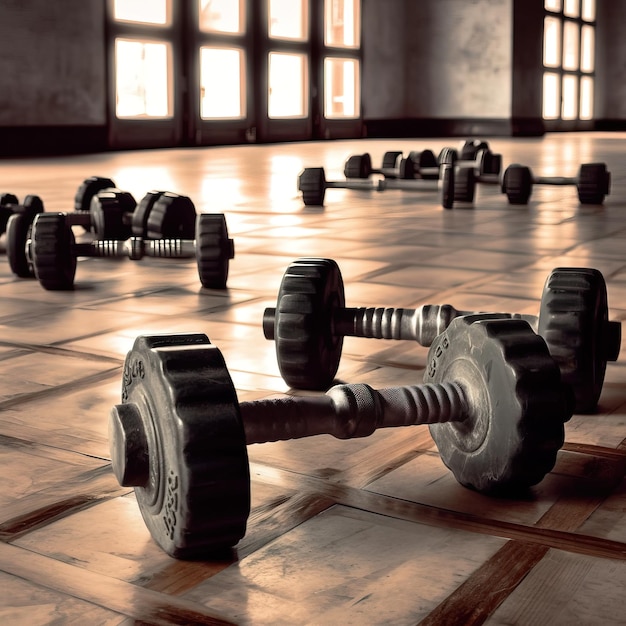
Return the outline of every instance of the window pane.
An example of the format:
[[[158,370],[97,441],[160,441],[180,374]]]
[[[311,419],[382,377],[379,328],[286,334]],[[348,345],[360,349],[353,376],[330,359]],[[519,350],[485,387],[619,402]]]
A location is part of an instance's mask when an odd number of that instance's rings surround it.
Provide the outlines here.
[[[114,17],[116,20],[138,22],[163,25],[168,23],[168,0],[114,0]]]
[[[269,0],[269,21],[268,30],[270,37],[303,40],[307,40],[307,22],[306,18],[307,0]]]
[[[357,60],[351,59],[332,58],[328,57],[324,61],[324,117],[329,118],[354,118],[359,116],[359,64]]]
[[[578,23],[570,21],[564,21],[563,40],[563,68],[569,70],[576,70],[579,66],[579,43],[580,33]]]
[[[171,49],[169,43],[134,40],[116,39],[115,46],[116,90],[116,117],[172,117]]]
[[[242,118],[246,116],[245,103],[245,83],[243,75],[244,62],[243,50],[234,48],[224,48],[202,47],[200,51],[200,79],[201,93],[200,110],[202,119],[225,119]]]
[[[596,4],[595,0],[583,0],[582,5],[582,18],[587,21],[594,21],[596,12]]]
[[[544,65],[551,67],[555,67],[559,66],[561,57],[561,19],[553,17],[546,17],[544,20]]]
[[[580,119],[585,120],[593,119],[593,78],[588,76],[581,77],[580,86]]]
[[[563,94],[562,101],[562,111],[561,115],[562,119],[567,120],[576,119],[578,111],[578,77],[574,75],[565,75],[563,78],[562,90]]]
[[[306,102],[308,96],[305,85],[308,78],[306,74],[306,55],[269,52],[268,116],[272,118],[295,117],[306,117],[308,113]]]
[[[594,72],[594,54],[595,34],[594,27],[589,25],[582,25],[581,50],[581,70],[585,72]]]
[[[560,103],[560,88],[559,90],[560,80],[559,75],[554,73],[544,73],[543,88],[543,115],[544,119],[555,119],[559,117]]]
[[[548,10],[553,11],[557,11],[557,12],[561,11],[561,0],[545,0],[544,5],[545,9]]]
[[[200,0],[199,5],[199,26],[201,31],[206,32],[223,32],[237,34],[243,34],[245,30],[244,11],[244,5],[243,0]]]
[[[579,17],[579,0],[565,0],[564,5],[563,12],[565,16],[572,17]]]
[[[330,46],[343,47],[358,47],[360,36],[360,17],[359,12],[360,4],[360,0],[325,0],[325,44]]]

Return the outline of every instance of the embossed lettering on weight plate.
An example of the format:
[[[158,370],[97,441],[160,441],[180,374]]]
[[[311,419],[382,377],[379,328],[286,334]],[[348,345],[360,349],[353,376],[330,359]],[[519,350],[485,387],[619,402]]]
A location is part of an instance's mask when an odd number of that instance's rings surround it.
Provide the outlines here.
[[[179,496],[178,492],[179,488],[179,478],[174,472],[170,470],[170,474],[167,478],[166,485],[166,490],[164,506],[163,522],[168,536],[172,540],[174,539],[175,529],[176,529],[179,500]]]
[[[122,402],[127,402],[128,396],[128,390],[136,378],[143,379],[145,375],[145,368],[142,360],[136,358],[134,361],[125,363],[123,375],[122,396]]]
[[[432,357],[428,365],[428,374],[430,378],[434,377],[437,371],[438,363],[444,353],[449,347],[449,342],[448,338],[447,333],[443,333],[437,346],[434,348]]]

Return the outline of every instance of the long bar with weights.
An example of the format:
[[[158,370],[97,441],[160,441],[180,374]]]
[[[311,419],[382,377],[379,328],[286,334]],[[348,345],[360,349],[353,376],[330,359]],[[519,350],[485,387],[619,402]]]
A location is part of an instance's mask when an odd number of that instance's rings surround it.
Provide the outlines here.
[[[530,167],[514,163],[507,167],[502,177],[501,190],[506,194],[510,204],[527,204],[531,196],[534,185],[576,186],[578,197],[581,204],[602,204],[606,195],[610,195],[611,175],[605,163],[589,163],[581,164],[577,177],[551,176],[535,176]]]
[[[234,546],[245,534],[250,508],[250,475],[246,445],[326,434],[342,439],[371,436],[377,429],[428,424],[442,459],[462,485],[486,494],[503,497],[526,492],[552,469],[564,440],[564,423],[571,416],[573,403],[570,387],[562,383],[558,365],[550,355],[544,340],[523,320],[497,319],[489,316],[457,317],[431,345],[423,384],[376,390],[365,384],[335,386],[323,396],[292,396],[240,403],[222,355],[203,333],[137,337],[125,360],[121,402],[110,410],[109,440],[113,471],[120,485],[133,487],[142,516],[154,540],[170,555],[179,558],[204,558]]]
[[[430,346],[438,335],[446,329],[455,318],[476,313],[468,311],[458,311],[450,304],[436,305],[426,304],[416,309],[404,308],[346,308],[343,279],[338,265],[333,259],[301,258],[290,264],[281,280],[275,308],[266,308],[263,318],[264,337],[274,340],[279,369],[283,378],[291,387],[312,390],[325,390],[331,385],[338,369],[345,336],[415,341],[424,346]],[[555,268],[547,278],[541,299],[539,316],[504,313],[496,313],[502,317],[525,319],[546,341],[551,353],[560,366],[564,381],[574,388],[577,413],[588,413],[595,410],[603,385],[607,361],[617,361],[621,342],[621,322],[608,320],[608,306],[606,284],[599,270],[588,268]]]
[[[126,240],[95,240],[83,243],[77,243],[64,213],[39,213],[33,222],[31,237],[26,246],[36,277],[44,288],[50,290],[68,290],[73,288],[78,257],[113,258],[127,258],[134,260],[150,257],[177,259],[196,257],[199,276],[203,287],[221,289],[226,287],[230,259],[234,258],[234,242],[229,238],[224,214],[202,214],[196,216],[195,239],[146,239],[139,237],[132,237]]]

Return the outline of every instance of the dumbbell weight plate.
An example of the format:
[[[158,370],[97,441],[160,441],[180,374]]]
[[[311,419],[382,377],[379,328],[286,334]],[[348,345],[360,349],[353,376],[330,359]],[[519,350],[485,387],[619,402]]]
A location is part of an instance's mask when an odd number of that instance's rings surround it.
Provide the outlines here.
[[[16,210],[7,223],[6,244],[8,262],[13,273],[19,277],[29,278],[34,276],[34,270],[26,250],[27,242],[31,235],[32,225],[36,215],[44,211],[43,203],[39,197],[30,195],[25,198],[25,205],[16,205]]]
[[[566,406],[562,412],[554,412],[554,406],[563,391],[558,365],[550,355],[543,339],[532,331],[524,320],[485,320],[479,315],[456,318],[444,332],[437,337],[429,351],[429,359],[424,377],[424,383],[439,383],[451,380],[463,381],[463,387],[474,408],[473,415],[463,421],[428,425],[443,461],[461,484],[484,493],[508,493],[527,488],[541,481],[554,465],[557,452],[564,443],[563,414],[572,414]],[[516,389],[515,394],[503,393],[503,389]],[[462,332],[458,331],[463,325],[468,327]],[[537,389],[550,390],[537,393]],[[499,419],[493,419],[496,411]]]
[[[42,287],[48,290],[67,290],[72,289],[76,270],[77,260],[73,252],[75,240],[72,230],[66,223],[65,215],[61,213],[38,213],[33,223],[31,237],[31,249],[34,272]]]
[[[437,162],[439,165],[446,164],[454,165],[458,159],[458,151],[454,148],[449,147],[445,147],[441,149],[441,150],[437,158]]]
[[[302,194],[303,202],[305,206],[323,206],[326,187],[326,183],[324,171],[323,167],[315,167],[311,168],[306,168],[298,175],[298,189]]]
[[[162,191],[153,190],[146,193],[144,197],[139,202],[133,213],[131,223],[131,230],[134,237],[138,237],[147,238],[147,226],[150,213],[155,203],[164,192]]]
[[[195,206],[190,198],[169,192],[163,192],[156,200],[147,216],[146,235],[148,239],[195,239],[196,214]]]
[[[454,202],[460,202],[473,203],[474,201],[476,185],[474,169],[473,167],[462,166],[458,167],[455,167],[454,178]]]
[[[605,163],[587,163],[580,166],[578,177],[577,191],[579,200],[581,204],[602,204],[605,196],[610,192],[610,176]]]
[[[277,298],[275,328],[281,331],[274,338],[281,375],[287,384],[294,388],[320,390],[328,388],[332,383],[339,365],[344,337],[333,334],[333,317],[336,310],[345,307],[345,296],[343,282],[338,265],[332,259],[302,259],[292,262],[282,279]]]
[[[619,347],[620,337],[607,337],[608,316],[607,290],[603,275],[597,270],[589,268],[555,268],[547,279],[542,296],[538,324],[538,333],[545,338],[551,354],[560,366],[563,380],[571,386],[576,397],[576,413],[589,413],[595,411],[601,393],[605,375],[607,356],[617,359],[617,354],[607,355],[607,346],[613,344]],[[611,327],[621,330],[621,325]]]
[[[13,209],[11,205],[19,205],[18,197],[10,193],[2,193],[0,196],[0,235],[5,232],[10,217],[13,213]]]
[[[233,240],[229,239],[226,221],[223,214],[199,214],[196,220],[196,255],[199,278],[203,286],[207,288],[220,289],[226,288],[229,269],[229,260],[234,258]]]
[[[372,173],[372,168],[371,157],[369,153],[365,153],[363,154],[350,156],[346,161],[344,167],[344,176],[348,179],[354,178],[363,179],[367,179]]]
[[[105,189],[111,188],[115,188],[116,186],[112,179],[103,177],[92,176],[92,177],[85,179],[76,192],[75,197],[74,207],[76,211],[81,211],[86,212],[90,211],[91,201],[94,196],[99,192]]]
[[[97,193],[92,199],[90,207],[90,212],[92,224],[92,229],[97,239],[104,240],[125,240],[131,237],[132,230],[125,216],[132,214],[137,204],[133,196],[128,192],[117,189],[106,189]]]
[[[532,172],[529,167],[518,164],[510,164],[505,171],[502,180],[502,192],[506,194],[510,204],[527,204],[532,192],[533,180]]]
[[[250,507],[250,478],[245,436],[234,387],[220,351],[201,333],[163,336],[139,337],[126,357],[123,380],[122,403],[136,405],[140,410],[127,419],[146,420],[136,431],[146,433],[147,446],[159,452],[149,454],[151,463],[142,485],[135,486],[135,495],[145,522],[152,536],[166,553],[177,558],[197,559],[235,545],[245,534]],[[129,447],[120,441],[124,434],[114,410],[110,422],[109,436],[113,469],[121,483],[133,459],[120,458],[119,451]],[[198,348],[189,350],[190,344]]]
[[[481,140],[476,139],[474,140],[466,140],[462,146],[460,152],[460,160],[474,160],[478,154],[479,151],[489,149],[488,143]]]

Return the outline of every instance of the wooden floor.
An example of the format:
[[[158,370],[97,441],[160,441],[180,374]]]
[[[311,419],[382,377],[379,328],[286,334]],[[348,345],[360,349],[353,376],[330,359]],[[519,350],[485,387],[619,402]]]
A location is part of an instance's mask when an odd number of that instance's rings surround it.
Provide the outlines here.
[[[190,195],[200,212],[224,212],[236,251],[225,292],[201,288],[194,261],[80,259],[74,292],[47,292],[34,280],[14,279],[4,258],[0,264],[0,614],[1,624],[482,624],[625,624],[626,548],[626,370],[623,357],[609,365],[597,415],[575,415],[565,426],[566,440],[553,471],[524,498],[499,500],[462,488],[441,461],[426,426],[386,429],[364,439],[342,441],[323,435],[303,440],[249,445],[252,507],[246,534],[231,557],[218,561],[181,561],[168,557],[150,538],[131,488],[120,487],[111,470],[107,428],[109,410],[120,401],[122,363],[136,336],[150,332],[205,332],[224,354],[241,402],[290,392],[278,373],[273,343],[263,338],[261,323],[264,307],[273,306],[286,265],[302,255],[335,258],[343,271],[348,306],[405,306],[448,302],[461,309],[537,313],[544,281],[553,267],[598,267],[607,279],[611,319],[626,318],[626,134],[553,134],[537,139],[489,139],[492,149],[503,154],[504,162],[529,164],[537,174],[575,175],[581,162],[605,161],[613,175],[612,192],[603,206],[579,206],[573,187],[536,187],[528,206],[509,206],[496,186],[479,186],[475,204],[444,211],[432,193],[327,191],[325,208],[304,208],[295,185],[302,167],[325,165],[328,179],[340,177],[346,156],[368,150],[377,164],[385,150],[439,149],[458,140],[380,140],[124,152],[64,158],[0,161],[0,191],[40,194],[48,211],[72,210],[75,188],[88,175],[108,176],[139,198],[153,187]],[[413,343],[346,338],[338,379],[380,387],[421,382],[427,350]]]

